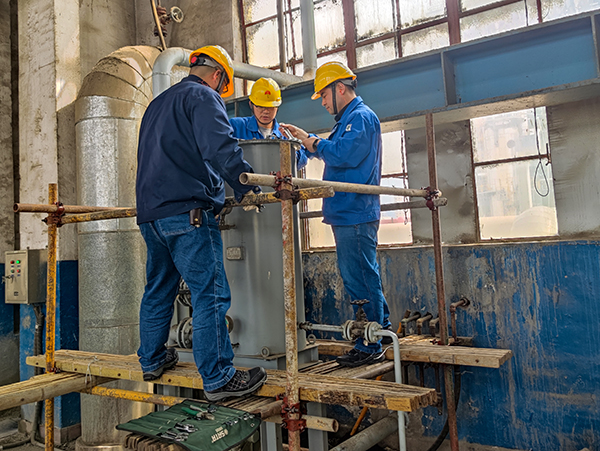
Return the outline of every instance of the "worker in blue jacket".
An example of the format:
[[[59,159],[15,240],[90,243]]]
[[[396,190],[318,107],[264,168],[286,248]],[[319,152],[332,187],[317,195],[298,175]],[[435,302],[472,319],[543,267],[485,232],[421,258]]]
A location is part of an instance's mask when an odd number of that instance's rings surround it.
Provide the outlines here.
[[[356,76],[347,66],[338,62],[328,62],[318,68],[314,82],[314,92],[312,99],[321,98],[323,107],[335,117],[336,123],[327,139],[322,139],[290,124],[280,124],[280,128],[287,129],[296,138],[300,139],[308,152],[308,158],[318,158],[324,161],[323,180],[375,185],[380,185],[382,162],[382,143],[380,122],[376,115],[355,92]],[[380,203],[378,195],[337,192],[334,197],[323,199],[323,222],[331,225],[335,239],[338,265],[345,289],[353,301],[366,299],[370,302],[364,306],[368,320],[377,322],[387,329],[391,328],[388,305],[383,294],[380,274],[376,256],[377,238],[380,216]],[[351,367],[379,362],[385,358],[379,343],[365,345],[362,340],[357,340],[355,347],[348,354],[337,358],[339,365]]]
[[[146,285],[140,308],[140,346],[138,354],[145,382],[156,379],[179,362],[175,348],[166,348],[180,277],[184,279],[190,289],[193,312],[193,356],[202,379],[206,398],[212,402],[229,397],[245,395],[259,389],[267,377],[264,368],[258,367],[245,371],[234,369],[232,347],[227,329],[225,315],[230,306],[231,296],[223,264],[222,240],[216,216],[222,209],[225,199],[224,180],[232,187],[239,201],[248,192],[260,192],[260,188],[242,185],[237,178],[242,172],[253,172],[234,136],[222,98],[233,94],[233,64],[227,52],[219,46],[205,46],[190,54],[190,75],[156,97],[147,108],[140,127],[136,187],[137,222],[147,247]]]
[[[249,98],[249,105],[253,115],[248,117],[233,118],[229,119],[234,130],[234,137],[242,140],[263,139],[287,139],[282,132],[276,119],[278,109],[282,102],[280,87],[272,78],[260,78],[253,84]],[[298,150],[296,153],[298,170],[302,168],[306,165],[308,159],[304,151]]]

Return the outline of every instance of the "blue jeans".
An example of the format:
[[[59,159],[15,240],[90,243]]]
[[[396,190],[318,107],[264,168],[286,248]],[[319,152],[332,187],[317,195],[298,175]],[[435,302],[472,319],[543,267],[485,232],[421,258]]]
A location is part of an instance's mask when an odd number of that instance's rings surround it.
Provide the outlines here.
[[[391,326],[389,319],[389,309],[382,290],[382,286],[376,252],[377,248],[377,234],[379,226],[379,220],[367,223],[345,226],[332,226],[336,243],[337,261],[345,289],[352,301],[366,299],[370,302],[363,307],[369,321],[374,321],[380,324],[385,328]],[[355,348],[360,351],[372,353],[382,350],[379,342],[365,346],[362,340],[357,340]],[[353,306],[355,315],[358,307]]]
[[[152,371],[163,365],[166,359],[166,348],[180,276],[184,279],[190,289],[193,312],[193,355],[198,370],[202,377],[205,390],[212,391],[225,385],[236,373],[232,363],[234,355],[224,317],[231,304],[231,296],[223,264],[222,238],[217,222],[211,211],[202,213],[202,225],[198,227],[190,225],[188,213],[140,224],[140,229],[147,246],[146,285],[140,308],[140,347],[138,351],[139,360],[143,371]]]

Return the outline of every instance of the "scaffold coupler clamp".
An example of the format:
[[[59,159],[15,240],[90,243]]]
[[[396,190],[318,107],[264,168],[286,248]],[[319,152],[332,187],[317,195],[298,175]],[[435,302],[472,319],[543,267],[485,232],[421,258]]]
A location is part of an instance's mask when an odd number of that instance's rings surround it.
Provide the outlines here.
[[[281,408],[282,423],[282,427],[292,432],[298,431],[301,432],[306,429],[306,420],[302,418],[302,414],[306,414],[306,409],[305,405],[300,402],[295,404],[289,404],[288,398],[284,396],[283,401]],[[299,418],[290,418],[291,415],[297,415]]]
[[[298,187],[292,185],[292,175],[286,175],[282,176],[281,171],[277,171],[276,173],[271,172],[271,175],[275,175],[276,177],[274,188],[276,192],[274,196],[281,200],[292,200],[293,204],[297,204],[300,200],[298,191],[297,190]],[[291,190],[282,186],[285,185],[292,186]]]
[[[57,205],[57,211],[52,213],[48,213],[48,216],[41,220],[48,225],[57,225],[55,226],[60,227],[63,225],[61,221],[65,213],[64,205],[60,202],[56,202],[52,205]]]
[[[428,186],[429,187],[421,188],[427,191],[427,195],[425,197],[426,202],[426,206],[432,211],[438,210],[434,203],[435,198],[436,199],[440,197],[441,192],[438,190],[432,189],[432,188]]]

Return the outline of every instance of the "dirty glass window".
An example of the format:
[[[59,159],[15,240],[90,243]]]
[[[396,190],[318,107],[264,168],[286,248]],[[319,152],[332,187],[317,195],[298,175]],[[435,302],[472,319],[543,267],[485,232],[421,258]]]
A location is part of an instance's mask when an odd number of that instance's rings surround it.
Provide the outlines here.
[[[600,0],[541,0],[541,15],[544,22],[589,11],[600,8]]]
[[[314,9],[315,33],[316,44],[318,51],[324,51],[333,49],[342,45],[345,43],[345,37],[344,20],[341,0],[326,0],[319,2],[315,2]]]
[[[449,40],[448,25],[445,23],[431,27],[405,34],[402,37],[402,55],[407,56],[428,51],[434,49],[440,48],[449,45]]]
[[[432,20],[446,16],[446,0],[422,0],[418,1],[414,0],[399,0],[399,6],[401,23],[403,28],[406,28],[431,21]]]
[[[266,22],[262,22],[248,27],[247,32],[248,63],[258,66],[267,67],[276,66],[279,62],[277,22],[273,19]]]
[[[546,112],[544,107],[484,117],[471,120],[471,130],[480,239],[484,240],[556,236],[558,232],[551,163],[549,159],[549,145]]]
[[[379,41],[356,48],[357,63],[357,67],[363,67],[395,59],[397,54],[396,45],[396,39],[388,39],[383,41]]]
[[[276,0],[244,0],[244,18],[246,23],[255,22],[266,17],[276,15],[277,11]]]
[[[465,17],[460,19],[461,37],[461,41],[465,42],[486,36],[489,36],[522,27],[527,26],[527,18],[528,12],[526,6],[523,2],[519,2],[500,7],[476,14]]]
[[[354,4],[356,28],[357,38],[360,40],[377,36],[393,30],[395,26],[395,15],[394,6],[391,0],[382,1],[364,0],[354,0]]]
[[[403,131],[392,131],[382,135],[383,150],[382,159],[382,186],[390,186],[408,188],[408,179],[406,169],[406,158],[405,139]],[[385,211],[383,205],[404,202],[410,200],[402,196],[380,196],[382,208],[380,225],[378,237],[380,245],[412,244],[410,210],[399,210]],[[335,243],[332,231],[330,226],[322,223],[322,217],[306,219],[307,225],[306,249],[334,247]],[[310,159],[305,171],[305,177],[311,179],[322,179],[324,165],[322,161],[317,159]],[[310,212],[321,211],[322,207],[322,199],[311,199],[306,202],[306,211]],[[326,133],[320,136],[326,138],[330,133]]]

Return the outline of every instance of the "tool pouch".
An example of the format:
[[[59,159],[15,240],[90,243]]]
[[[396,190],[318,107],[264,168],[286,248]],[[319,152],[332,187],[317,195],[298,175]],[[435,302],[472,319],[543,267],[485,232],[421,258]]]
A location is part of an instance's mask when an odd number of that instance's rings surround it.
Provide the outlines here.
[[[244,442],[256,432],[261,422],[260,418],[255,415],[240,410],[199,401],[186,400],[181,403],[173,406],[164,411],[151,413],[143,417],[118,425],[117,429],[132,432],[168,443],[176,444],[192,451],[226,451]],[[197,414],[187,413],[194,412],[211,418],[198,419]]]

